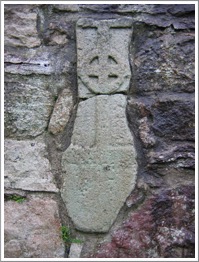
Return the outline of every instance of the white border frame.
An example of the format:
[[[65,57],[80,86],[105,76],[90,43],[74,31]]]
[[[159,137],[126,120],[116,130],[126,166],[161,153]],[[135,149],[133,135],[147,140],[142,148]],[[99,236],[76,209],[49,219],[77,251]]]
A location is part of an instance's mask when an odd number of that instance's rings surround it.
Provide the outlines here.
[[[27,1],[9,1],[1,1],[1,66],[1,158],[1,183],[1,196],[4,196],[4,182],[2,177],[4,173],[4,113],[4,5],[7,4],[72,4],[116,4],[120,3],[125,4],[190,4],[195,4],[195,30],[196,34],[195,41],[195,102],[196,109],[195,110],[195,130],[196,160],[198,160],[198,95],[198,1],[189,1],[183,0],[185,1],[66,1]],[[4,197],[1,197],[1,225],[1,261],[198,261],[198,170],[198,161],[196,161],[195,178],[195,184],[196,188],[195,192],[196,194],[195,198],[196,202],[195,204],[196,208],[195,217],[195,229],[196,233],[195,240],[196,251],[195,252],[195,258],[77,258],[24,258],[4,258]]]

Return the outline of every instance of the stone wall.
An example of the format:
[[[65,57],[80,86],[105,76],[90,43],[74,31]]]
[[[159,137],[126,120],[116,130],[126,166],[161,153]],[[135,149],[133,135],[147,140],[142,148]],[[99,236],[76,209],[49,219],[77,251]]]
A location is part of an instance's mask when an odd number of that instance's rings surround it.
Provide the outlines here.
[[[94,258],[195,258],[194,213],[194,151],[194,99],[195,17],[193,4],[149,4],[129,5],[121,4],[107,5],[81,4],[77,5],[57,4],[5,4],[5,147],[5,258],[58,258],[71,257]],[[87,54],[95,36],[90,33],[85,53],[81,53],[83,32],[78,33],[77,23],[81,24],[79,19],[84,19],[83,26],[91,20],[98,32],[107,41],[106,25],[101,29],[101,20],[122,21],[126,19],[130,22],[130,40],[123,43],[125,22],[120,22],[118,34],[110,34],[112,39],[116,38],[109,51],[121,48],[120,54],[109,55],[110,63],[121,63],[123,72],[130,73],[126,88],[120,88],[110,93],[98,91],[88,94],[81,90],[80,77],[84,83],[89,82],[82,71]],[[99,74],[106,74],[105,69],[100,69]],[[127,51],[122,50],[126,42],[128,46]],[[111,78],[114,82],[117,77],[113,74]],[[104,183],[108,176],[110,184]],[[106,48],[102,40],[101,49]],[[101,117],[103,109],[106,117]],[[90,187],[86,189],[90,178]],[[103,57],[105,50],[99,54]],[[96,212],[96,218],[91,216]],[[96,77],[92,75],[94,82]],[[91,89],[97,85],[93,84]]]

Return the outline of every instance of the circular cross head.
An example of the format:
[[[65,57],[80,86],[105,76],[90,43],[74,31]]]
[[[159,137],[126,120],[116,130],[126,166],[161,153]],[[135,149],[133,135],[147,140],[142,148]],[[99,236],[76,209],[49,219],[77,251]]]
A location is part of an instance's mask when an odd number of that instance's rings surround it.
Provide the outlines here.
[[[124,81],[124,80],[127,75],[126,65],[123,62],[123,60],[118,53],[116,53],[113,49],[108,52],[99,52],[98,50],[94,50],[87,55],[84,60],[81,64],[78,74],[81,80],[91,92],[102,94],[109,94],[114,92],[118,90]]]

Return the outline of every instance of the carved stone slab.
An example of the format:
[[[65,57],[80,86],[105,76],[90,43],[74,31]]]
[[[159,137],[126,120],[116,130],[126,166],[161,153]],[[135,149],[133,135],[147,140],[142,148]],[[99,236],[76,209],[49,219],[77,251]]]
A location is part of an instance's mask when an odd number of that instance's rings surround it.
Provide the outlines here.
[[[62,197],[66,205],[69,215],[77,229],[87,232],[107,232],[116,218],[119,211],[123,205],[126,199],[133,189],[135,184],[137,170],[136,155],[132,137],[127,123],[125,111],[126,107],[126,96],[117,92],[126,92],[129,86],[130,76],[130,72],[128,56],[128,48],[131,32],[131,22],[128,20],[106,20],[96,21],[88,19],[82,19],[78,21],[77,30],[78,82],[79,98],[89,98],[79,103],[71,143],[68,149],[63,153],[62,162],[63,178]]]
[[[120,209],[123,205],[127,197],[134,187],[135,183],[137,170],[136,155],[134,148],[131,134],[128,127],[125,114],[126,102],[126,97],[120,94],[110,95],[101,95],[82,101],[79,105],[72,139],[70,147],[64,152],[62,160],[63,177],[64,181],[62,193],[63,200],[65,201],[69,214],[75,225],[79,230],[91,232],[107,232],[115,219]]]
[[[131,76],[128,56],[129,42],[132,32],[132,20],[127,19],[109,20],[103,20],[99,21],[88,19],[80,19],[77,24],[77,61],[79,96],[82,98],[91,97],[96,94],[109,94],[119,92],[125,92],[128,90],[130,77]]]

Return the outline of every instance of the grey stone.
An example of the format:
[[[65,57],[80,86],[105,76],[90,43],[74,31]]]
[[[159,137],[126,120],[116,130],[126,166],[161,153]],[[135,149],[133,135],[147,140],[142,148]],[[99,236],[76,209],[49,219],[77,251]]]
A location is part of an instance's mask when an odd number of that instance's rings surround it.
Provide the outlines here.
[[[5,136],[11,138],[11,137],[18,138],[31,138],[40,135],[44,132],[47,127],[49,121],[50,115],[52,111],[54,102],[53,95],[44,87],[44,83],[40,86],[35,82],[27,83],[23,79],[19,80],[20,79],[16,77],[5,82],[5,119]]]
[[[60,46],[54,42],[56,41],[61,42],[65,41],[63,37],[60,38],[59,35],[54,32],[52,36],[51,41],[53,45],[47,46],[40,46],[36,48],[26,49],[28,48],[20,48],[16,53],[16,47],[10,47],[5,46],[5,72],[12,74],[29,75],[33,76],[37,75],[43,75],[47,76],[54,75],[58,76],[62,73],[66,74],[71,72],[74,62],[75,58],[75,48],[71,44],[67,48],[64,46]]]
[[[49,75],[54,73],[54,71],[52,57],[49,60],[49,52],[52,51],[53,46],[51,49],[42,46],[34,49],[23,50],[21,53],[20,51],[16,53],[16,51],[11,48],[5,51],[4,61],[5,63],[5,72],[8,73],[14,74],[29,75],[34,74],[45,75]]]
[[[195,24],[195,7],[194,5],[186,4],[176,4],[178,5],[172,4],[142,4],[134,5],[130,4],[128,5],[118,5],[117,12],[119,13],[123,13],[123,16],[126,12],[126,15],[131,13],[134,15],[134,19],[137,21],[143,22],[151,26],[155,26],[165,28],[171,26],[172,26],[176,29],[194,29],[195,27],[194,22]]]
[[[49,62],[49,60],[45,60],[40,59],[36,60],[30,61],[15,63],[9,64],[5,64],[5,71],[6,73],[19,74],[26,75],[30,75],[34,73],[44,75],[50,75],[53,73],[53,69]]]
[[[62,34],[58,33],[60,32],[56,32],[52,34],[51,39],[51,40],[50,44],[53,45],[64,45],[68,43],[68,41],[66,37],[66,35]]]
[[[61,223],[59,216],[58,207],[57,202],[48,196],[40,195],[42,196],[30,196],[29,194],[28,198],[21,203],[19,203],[10,200],[5,202],[5,236],[5,258],[63,258],[65,251],[64,244],[62,240],[60,231]]]
[[[78,12],[80,8],[79,9],[79,5],[75,4],[54,4],[53,7],[54,10],[56,10],[70,12]]]
[[[49,160],[47,158],[47,153],[45,143],[32,140],[21,141],[11,140],[5,139],[5,169],[4,173],[5,179],[4,178],[6,188],[16,189],[20,189],[34,191],[44,191],[57,192],[58,190],[53,180],[53,176],[51,172]]]
[[[91,97],[96,94],[109,94],[117,92],[126,92],[129,87],[129,82],[131,74],[128,58],[128,52],[130,37],[132,33],[132,19],[103,20],[99,21],[88,19],[80,19],[77,24],[76,33],[77,31],[77,47],[78,63],[77,67],[78,75],[78,79],[79,97],[85,98],[86,97]]]
[[[156,141],[154,136],[150,129],[150,128],[147,117],[144,117],[139,120],[139,135],[142,142],[144,146],[144,147],[148,148],[146,147],[153,147],[155,145]]]
[[[7,46],[11,46],[24,47],[33,48],[38,46],[42,43],[38,35],[37,30],[37,14],[35,10],[34,5],[15,5],[15,8],[12,7],[12,5],[5,5],[5,36],[4,38],[6,47]]]
[[[67,89],[64,89],[59,96],[55,104],[54,108],[50,121],[49,125],[48,130],[54,134],[56,134],[62,132],[68,121],[70,117],[71,111],[73,107],[73,97],[71,91]]]
[[[183,30],[175,30],[171,28],[168,30],[163,30],[159,28],[154,29],[154,28],[144,23],[136,24],[134,26],[134,40],[131,42],[134,53],[130,55],[131,59],[131,63],[134,70],[134,75],[132,83],[132,93],[146,94],[152,92],[160,93],[162,91],[166,93],[172,92],[181,93],[185,92],[190,93],[195,91],[195,85],[194,81],[195,77],[195,70],[194,66],[195,62],[195,51],[193,43],[194,43],[195,36],[194,32],[185,33]]]
[[[70,258],[79,258],[81,254],[81,252],[83,245],[78,243],[72,243],[70,247],[69,259]]]
[[[93,232],[105,232],[109,230],[125,200],[132,190],[135,184],[137,168],[136,155],[131,134],[128,128],[125,112],[126,102],[126,96],[119,94],[109,96],[103,95],[88,99],[80,103],[78,108],[71,145],[64,153],[62,158],[63,178],[64,182],[62,192],[63,199],[66,204],[69,214],[78,230]]]
[[[4,189],[4,194],[5,196],[9,196],[16,195],[22,197],[26,197],[27,195],[27,191],[26,191],[19,189],[5,188]]]

